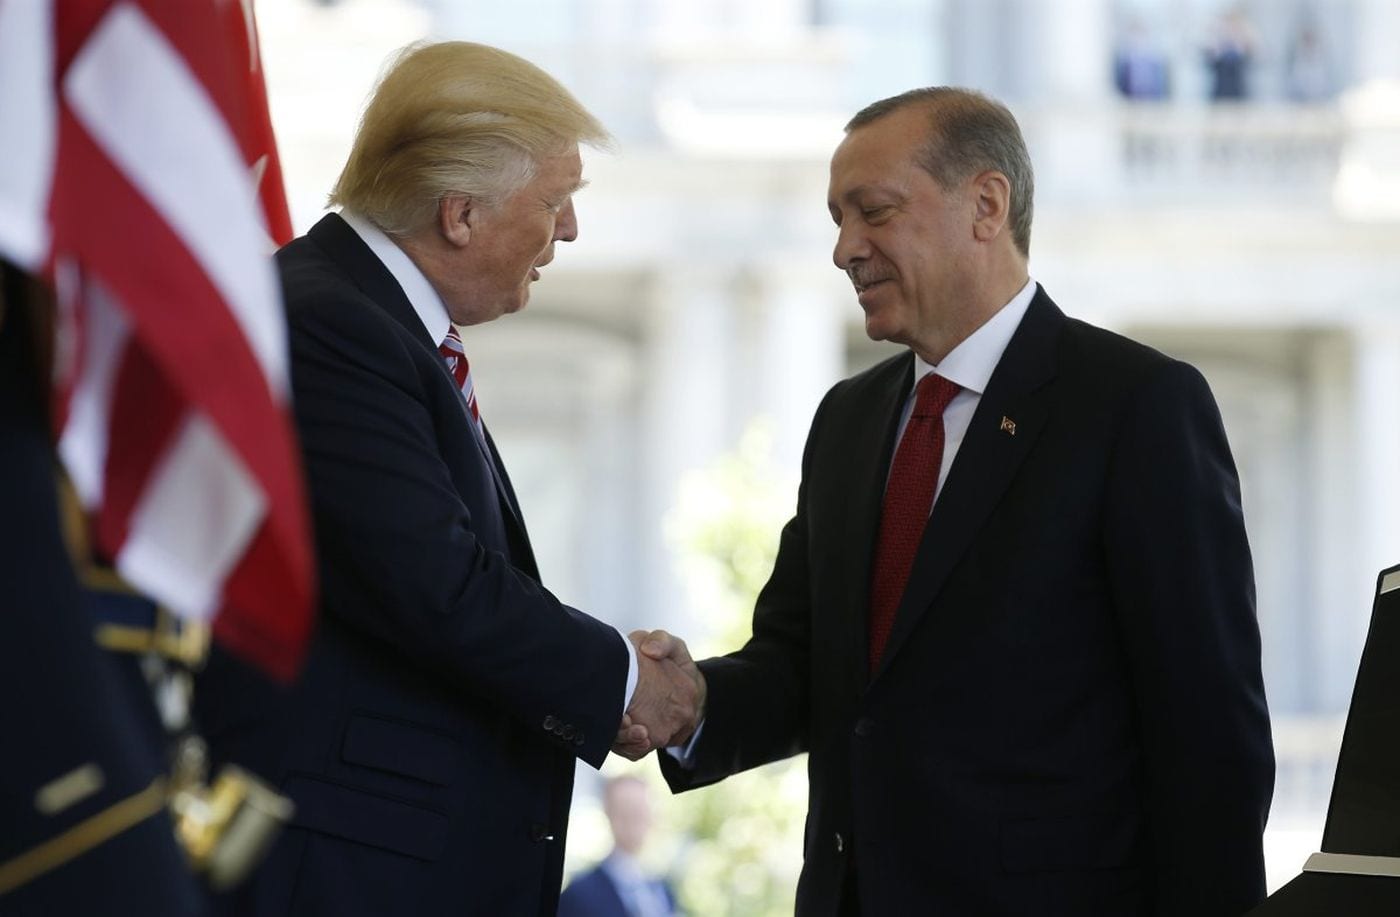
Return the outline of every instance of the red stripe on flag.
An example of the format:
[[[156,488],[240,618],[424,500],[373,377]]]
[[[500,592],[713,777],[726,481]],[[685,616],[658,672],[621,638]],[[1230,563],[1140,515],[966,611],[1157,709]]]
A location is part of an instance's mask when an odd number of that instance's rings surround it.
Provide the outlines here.
[[[131,325],[133,346],[116,381],[108,455],[106,501],[98,513],[101,548],[112,556],[120,549],[153,470],[187,411],[204,413],[263,491],[266,514],[244,553],[222,585],[223,607],[213,622],[215,634],[235,650],[280,678],[291,678],[300,662],[312,624],[313,563],[304,489],[291,420],[268,383],[238,321],[185,242],[113,164],[64,105],[60,114],[56,180],[51,205],[54,256],[70,257],[119,300]],[[214,4],[184,0],[142,0],[137,5],[155,22],[194,72],[240,142],[245,158],[256,144],[266,113],[262,95],[230,80],[237,49],[230,51]],[[113,3],[108,0],[64,0],[58,11],[58,74],[63,74]],[[282,197],[280,177],[274,187],[264,179],[263,204]],[[221,230],[218,212],[208,214],[207,232],[216,238]],[[180,125],[171,125],[170,142],[178,145]],[[266,133],[267,150],[276,159],[270,129]],[[280,301],[266,305],[281,320]]]
[[[125,542],[133,513],[154,469],[171,443],[173,436],[185,415],[185,404],[138,341],[133,339],[124,350],[116,377],[110,414],[110,430],[121,439],[119,448],[110,449],[104,471],[103,502],[96,516],[96,545],[103,560],[111,563]]]
[[[246,118],[230,119],[247,163],[263,162],[259,185],[259,195],[271,238],[279,247],[294,238],[285,194],[284,181],[272,126],[258,41],[256,22],[249,2],[246,18],[242,3],[226,3],[219,8],[223,33],[232,52],[230,56],[231,80],[239,95],[233,110],[246,112]]]
[[[258,190],[271,238],[279,245],[291,240],[292,234],[279,159],[270,120],[260,56],[255,50],[256,27],[251,10],[238,0],[222,0],[192,16],[189,0],[139,0],[138,4],[181,54],[209,95],[236,138],[244,160],[250,168],[266,157]]]
[[[302,612],[313,603],[310,580],[301,578],[293,567],[299,561],[283,547],[289,543],[286,534],[276,527],[286,519],[275,514],[268,517],[253,539],[242,563],[234,569],[224,584],[225,607],[213,622],[213,636],[226,648],[243,657],[258,660],[265,670],[284,681],[293,678],[302,662],[301,644],[288,639],[289,633],[297,633],[302,640],[309,639],[311,616]]]
[[[264,489],[270,517],[263,523],[273,546],[283,559],[276,573],[248,574],[257,582],[277,581],[277,587],[264,595],[267,603],[287,602],[285,613],[257,613],[258,602],[246,602],[227,610],[235,616],[256,614],[258,622],[216,621],[220,633],[249,635],[242,648],[267,667],[287,668],[273,659],[290,655],[279,646],[302,646],[310,630],[310,597],[313,575],[304,494],[291,426],[285,413],[275,402],[258,363],[227,306],[182,241],[102,153],[68,111],[61,116],[60,170],[71,179],[54,187],[55,247],[81,253],[83,262],[125,306],[134,339],[139,339],[171,389],[209,416]],[[109,457],[108,485],[121,502],[100,514],[99,546],[109,557],[121,549],[134,496],[146,482],[154,458],[140,428],[126,429],[114,411],[111,430],[119,445]],[[145,398],[157,384],[151,377],[138,377]],[[129,477],[115,482],[113,466]],[[261,639],[266,655],[250,650]]]

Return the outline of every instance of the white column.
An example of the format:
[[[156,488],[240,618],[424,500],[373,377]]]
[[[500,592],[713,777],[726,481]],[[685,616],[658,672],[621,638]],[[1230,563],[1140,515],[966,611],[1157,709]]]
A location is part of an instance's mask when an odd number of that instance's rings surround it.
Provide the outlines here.
[[[1058,0],[1054,3],[1024,2],[1020,5],[1032,34],[1023,43],[1027,70],[1017,82],[1025,89],[1027,104],[1017,108],[1043,188],[1055,188],[1058,196],[1079,202],[1113,197],[1121,186],[1116,177],[1121,167],[1119,131],[1113,113],[1110,63],[1113,44],[1111,10],[1108,0]]]
[[[850,62],[844,82],[844,99],[837,100],[837,107],[845,109],[848,116],[872,102],[915,88],[950,82],[949,49],[954,41],[949,29],[962,27],[963,18],[949,8],[949,0],[826,0],[826,24],[852,37]]]
[[[1308,479],[1313,485],[1305,495],[1304,510],[1309,521],[1303,542],[1308,561],[1307,593],[1301,606],[1308,625],[1301,630],[1306,642],[1298,648],[1299,658],[1306,660],[1302,674],[1307,690],[1303,700],[1310,713],[1342,713],[1347,709],[1359,651],[1358,624],[1369,614],[1369,596],[1363,595],[1366,576],[1358,571],[1358,550],[1364,536],[1356,527],[1360,483],[1354,476],[1358,453],[1355,444],[1356,414],[1353,340],[1350,335],[1336,333],[1319,336],[1306,355],[1308,418]]]
[[[1004,26],[1005,18],[999,4],[982,0],[944,0],[939,24],[945,36],[947,79],[951,84],[975,88],[995,94],[1005,93],[1007,81],[1004,76],[1011,51]]]
[[[636,406],[640,383],[636,363],[639,353],[619,340],[608,339],[607,346],[590,355],[577,380],[586,395],[580,406],[580,517],[575,521],[577,534],[576,554],[585,610],[614,624],[625,632],[636,627],[657,626],[640,601],[638,577],[634,565],[642,535],[637,514],[638,471],[644,458],[639,449],[640,431]]]
[[[577,51],[587,36],[587,19],[593,3],[561,0],[430,0],[434,7],[433,38],[437,40],[466,40],[491,45],[521,56],[539,66],[571,90],[575,90],[597,64],[596,60],[581,59]]]
[[[814,411],[823,395],[843,374],[844,332],[838,296],[846,281],[832,281],[796,264],[788,269],[765,267],[754,292],[752,335],[753,382],[749,406],[753,415],[764,418],[773,432],[774,459],[782,472],[795,478],[800,474],[801,455]]]
[[[1381,568],[1400,563],[1400,423],[1396,423],[1396,393],[1400,391],[1400,325],[1393,321],[1375,320],[1356,329],[1354,378],[1355,406],[1354,444],[1356,461],[1355,526],[1359,539],[1355,558],[1350,636],[1354,650],[1349,656],[1353,671],[1364,639],[1374,590],[1375,576]]]
[[[1358,84],[1374,80],[1400,80],[1400,4],[1392,0],[1359,0],[1355,35],[1357,35],[1356,60],[1356,76]]]
[[[662,32],[669,36],[682,36],[698,32],[720,32],[749,39],[789,34],[806,26],[807,18],[806,0],[766,0],[760,3],[749,0],[666,0],[655,7]]]
[[[1027,20],[1036,24],[1033,40],[1026,44],[1033,48],[1038,72],[1030,74],[1032,98],[1055,107],[1100,103],[1111,95],[1110,64],[1113,44],[1111,10],[1109,0],[1057,0],[1053,3],[1034,2],[1022,3]]]
[[[666,519],[675,507],[682,481],[688,473],[702,469],[733,444],[730,344],[733,339],[732,276],[716,267],[670,264],[658,269],[645,322],[646,329],[641,417],[642,474],[646,483],[640,517],[642,540],[639,556],[643,617],[682,629],[702,612],[692,606],[677,575],[676,564],[665,534]]]
[[[521,47],[557,47],[578,33],[578,15],[586,11],[570,0],[513,0],[509,3],[502,3],[497,0],[430,0],[434,15],[434,32],[437,38],[478,41],[512,50]],[[553,72],[547,60],[539,59],[538,63]]]

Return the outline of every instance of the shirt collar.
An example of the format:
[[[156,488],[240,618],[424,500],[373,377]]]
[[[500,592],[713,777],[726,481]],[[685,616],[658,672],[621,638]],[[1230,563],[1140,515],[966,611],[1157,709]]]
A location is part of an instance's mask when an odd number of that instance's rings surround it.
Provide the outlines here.
[[[451,323],[445,306],[434,288],[422,272],[392,238],[363,216],[347,209],[339,215],[350,226],[396,280],[434,344],[439,346],[446,337]]]
[[[980,396],[984,391],[994,371],[1036,292],[1036,283],[1032,277],[1014,297],[971,335],[957,345],[936,367],[915,354],[914,377],[915,384],[927,374],[936,370],[939,375]]]
[[[615,848],[603,862],[604,868],[618,883],[629,887],[646,881],[645,875],[638,862],[634,857],[619,849]]]

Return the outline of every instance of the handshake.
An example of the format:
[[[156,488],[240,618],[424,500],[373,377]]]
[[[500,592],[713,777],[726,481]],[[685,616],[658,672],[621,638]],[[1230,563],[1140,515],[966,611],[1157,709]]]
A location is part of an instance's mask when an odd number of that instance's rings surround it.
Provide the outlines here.
[[[628,635],[637,650],[638,678],[631,702],[623,717],[612,751],[635,762],[656,748],[684,745],[691,737],[704,715],[706,688],[704,677],[690,656],[684,641],[662,630],[650,631],[637,630]]]

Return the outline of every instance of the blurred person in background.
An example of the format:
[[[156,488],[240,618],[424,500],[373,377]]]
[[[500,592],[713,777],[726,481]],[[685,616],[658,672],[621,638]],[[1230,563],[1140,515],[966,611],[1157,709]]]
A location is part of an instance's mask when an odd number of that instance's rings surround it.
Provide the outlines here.
[[[1225,13],[1216,23],[1213,36],[1205,51],[1205,59],[1209,80],[1209,97],[1212,102],[1248,100],[1251,96],[1249,77],[1257,47],[1257,40],[1254,28],[1244,10],[1237,7]]]
[[[1332,63],[1320,29],[1316,23],[1306,19],[1294,34],[1285,57],[1285,93],[1291,101],[1302,104],[1312,104],[1327,100],[1335,94],[1335,80]]]
[[[828,208],[837,227],[834,261],[850,278],[871,336],[909,349],[831,388],[811,421],[795,515],[782,532],[774,569],[755,606],[751,640],[736,652],[693,665],[683,642],[657,630],[641,643],[643,655],[667,655],[703,677],[703,717],[691,741],[659,756],[671,789],[683,792],[806,750],[809,754],[809,807],[796,909],[799,916],[938,914],[1061,917],[1235,917],[1265,896],[1262,837],[1275,774],[1251,565],[1236,470],[1213,395],[1195,367],[1065,315],[1028,273],[1033,194],[1032,165],[1018,125],[1006,107],[973,91],[940,87],[913,91],[869,105],[852,119],[831,163]]]
[[[1133,18],[1125,29],[1114,55],[1114,85],[1123,98],[1136,101],[1158,101],[1167,99],[1170,94],[1170,71],[1166,55],[1145,23],[1139,18]]]
[[[293,821],[254,880],[221,903],[237,915],[554,915],[559,891],[575,760],[598,766],[628,728],[667,738],[694,716],[695,682],[672,663],[640,658],[615,628],[562,603],[542,586],[518,502],[475,395],[467,360],[473,337],[458,331],[521,310],[559,244],[579,234],[572,196],[584,185],[579,144],[605,142],[603,127],[555,79],[519,57],[481,44],[451,42],[410,46],[392,64],[371,97],[330,203],[342,206],[277,254],[287,303],[295,416],[303,450],[318,552],[321,606],[304,673],[288,692],[254,681],[228,653],[214,653],[201,681],[199,715],[214,752],[268,774],[297,806]]]
[[[654,821],[649,789],[644,781],[635,776],[625,775],[610,779],[603,788],[603,810],[608,820],[614,843],[613,850],[600,864],[576,877],[562,893],[559,905],[559,917],[672,917],[677,913],[674,895],[665,880],[646,874],[639,858]]]

